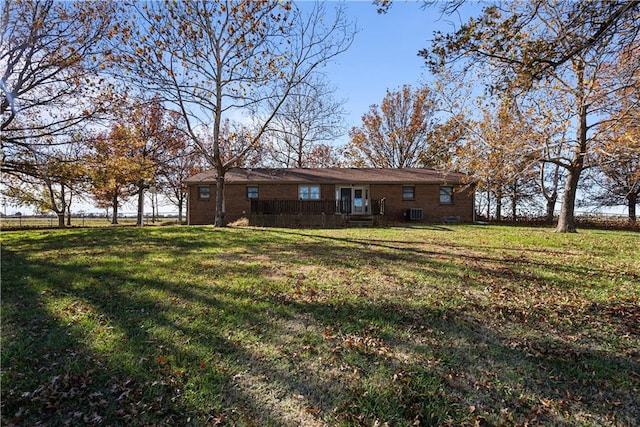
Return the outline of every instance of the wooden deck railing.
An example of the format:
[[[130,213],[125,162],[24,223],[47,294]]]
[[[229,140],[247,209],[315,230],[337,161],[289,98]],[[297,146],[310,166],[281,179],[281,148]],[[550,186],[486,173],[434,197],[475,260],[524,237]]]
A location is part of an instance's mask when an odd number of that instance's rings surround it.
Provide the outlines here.
[[[321,200],[296,200],[274,199],[251,199],[251,214],[319,214],[350,213],[351,202],[348,200],[333,200],[329,199]],[[384,199],[378,200],[371,200],[371,215],[384,215]]]

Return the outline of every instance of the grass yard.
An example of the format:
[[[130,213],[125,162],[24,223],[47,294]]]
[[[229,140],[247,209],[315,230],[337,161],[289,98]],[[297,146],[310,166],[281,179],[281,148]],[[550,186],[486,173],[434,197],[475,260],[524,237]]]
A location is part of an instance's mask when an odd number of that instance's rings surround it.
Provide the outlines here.
[[[3,425],[198,425],[271,426],[559,425],[564,426],[640,426],[640,234],[636,232],[582,230],[577,234],[555,234],[548,228],[463,226],[372,229],[309,230],[191,227],[99,228],[2,232],[2,343],[1,404]]]

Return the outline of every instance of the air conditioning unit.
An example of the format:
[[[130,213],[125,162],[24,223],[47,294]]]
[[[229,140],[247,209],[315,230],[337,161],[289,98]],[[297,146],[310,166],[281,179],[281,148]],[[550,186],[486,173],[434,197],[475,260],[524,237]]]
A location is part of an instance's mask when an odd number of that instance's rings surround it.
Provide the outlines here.
[[[423,209],[421,208],[412,208],[407,211],[407,215],[408,219],[412,221],[421,220],[423,219]]]

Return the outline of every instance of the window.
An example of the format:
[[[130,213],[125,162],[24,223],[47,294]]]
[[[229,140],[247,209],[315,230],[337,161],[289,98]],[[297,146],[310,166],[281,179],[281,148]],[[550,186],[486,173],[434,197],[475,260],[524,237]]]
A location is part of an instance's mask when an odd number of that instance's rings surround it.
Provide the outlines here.
[[[211,193],[210,186],[198,186],[198,199],[201,200],[209,200],[210,198]]]
[[[405,200],[415,200],[415,187],[413,186],[403,186],[402,195],[402,199]]]
[[[299,199],[304,200],[320,200],[320,185],[312,185],[310,186],[299,186]]]
[[[453,202],[453,187],[451,186],[442,186],[440,187],[439,198],[440,204],[452,204]]]
[[[259,193],[258,186],[247,186],[247,199],[258,199],[259,195]]]

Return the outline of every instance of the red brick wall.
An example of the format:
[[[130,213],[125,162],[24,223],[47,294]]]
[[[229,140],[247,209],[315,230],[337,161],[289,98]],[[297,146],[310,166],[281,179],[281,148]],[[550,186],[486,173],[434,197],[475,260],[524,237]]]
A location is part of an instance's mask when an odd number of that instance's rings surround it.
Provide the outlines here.
[[[453,199],[453,204],[440,204],[439,197],[440,185],[434,184],[415,184],[415,200],[403,200],[403,185],[397,184],[373,184],[369,186],[371,199],[378,199],[385,198],[385,213],[387,222],[399,222],[404,221],[404,214],[407,209],[414,208],[422,208],[424,217],[423,222],[432,223],[441,223],[444,216],[459,216],[462,222],[472,222],[474,206],[473,201],[474,188],[470,187],[454,186]],[[226,183],[225,188],[225,209],[227,222],[232,222],[244,217],[248,217],[250,213],[250,202],[246,196],[247,184],[234,184]],[[198,200],[198,185],[191,185],[189,193],[189,218],[190,224],[213,224],[215,217],[215,184],[211,184],[211,200]],[[260,199],[283,199],[294,200],[298,198],[298,184],[258,184]],[[335,199],[335,184],[322,184],[321,189],[321,199]]]
[[[225,186],[225,218],[227,222],[233,222],[241,218],[250,216],[250,200],[247,199],[247,184],[239,184],[227,183]],[[191,185],[189,188],[189,223],[194,225],[199,224],[213,224],[215,219],[215,184],[211,184],[211,200],[198,200],[198,185]],[[258,187],[258,196],[262,199],[273,199],[298,200],[298,184],[283,183],[283,184],[274,183],[272,184],[256,184]],[[335,199],[335,185],[331,184],[323,184],[321,187],[321,199]]]
[[[211,196],[209,200],[198,200],[198,187],[201,185],[189,185],[188,208],[188,218],[189,224],[197,225],[204,224],[213,224],[215,219],[215,196],[216,188],[215,184],[210,184],[210,194]]]
[[[385,214],[389,222],[404,221],[404,214],[407,209],[414,208],[423,208],[423,222],[434,223],[442,222],[442,218],[446,216],[459,216],[462,222],[472,222],[474,206],[473,197],[474,191],[472,187],[453,186],[453,204],[441,204],[439,200],[440,184],[415,184],[414,200],[403,200],[403,185],[395,184],[370,185],[370,198],[375,199],[385,198]]]

